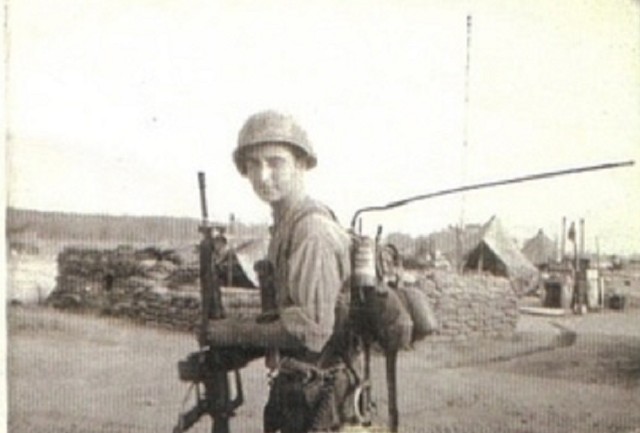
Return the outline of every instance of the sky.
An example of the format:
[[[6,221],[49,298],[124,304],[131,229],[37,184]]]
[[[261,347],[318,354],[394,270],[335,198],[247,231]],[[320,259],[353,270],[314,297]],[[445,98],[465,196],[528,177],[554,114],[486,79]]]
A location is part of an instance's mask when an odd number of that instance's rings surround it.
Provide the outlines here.
[[[244,222],[269,222],[270,210],[256,199],[247,181],[236,173],[231,158],[240,126],[250,114],[270,107],[289,112],[306,128],[319,157],[319,166],[308,174],[309,192],[330,205],[346,225],[356,209],[460,185],[614,161],[637,160],[634,167],[558,178],[425,201],[396,210],[364,217],[365,232],[382,223],[386,232],[402,231],[417,236],[457,223],[482,223],[496,214],[515,237],[526,239],[542,228],[551,239],[560,236],[561,218],[586,221],[587,249],[594,250],[597,237],[601,251],[616,253],[640,252],[640,3],[629,1],[413,1],[344,1],[76,0],[8,0],[6,42],[7,204],[19,208],[119,215],[163,215],[200,217],[196,171],[207,172],[210,209],[215,219],[226,220],[231,213]]]

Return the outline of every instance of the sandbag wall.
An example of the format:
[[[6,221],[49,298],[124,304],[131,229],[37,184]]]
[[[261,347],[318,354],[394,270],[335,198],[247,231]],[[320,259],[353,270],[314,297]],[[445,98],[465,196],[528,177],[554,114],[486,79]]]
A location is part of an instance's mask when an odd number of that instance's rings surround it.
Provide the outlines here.
[[[138,290],[128,299],[122,299],[118,302],[110,303],[109,309],[102,309],[102,312],[117,317],[125,317],[142,324],[163,327],[176,330],[187,331],[193,331],[200,322],[200,294],[196,291],[173,291],[158,287],[150,287],[143,290]],[[260,303],[258,291],[252,289],[224,288],[222,292],[223,305],[228,316],[241,317],[258,314],[260,310]]]
[[[165,327],[178,330],[193,330],[200,319],[199,312],[200,300],[197,263],[185,263],[168,253],[151,249],[141,250],[124,249],[106,250],[89,250],[70,248],[65,250],[58,256],[58,275],[56,288],[49,298],[49,303],[59,308],[81,309],[130,319],[140,323]],[[517,297],[508,280],[487,275],[459,275],[447,272],[435,272],[419,278],[415,285],[427,295],[440,324],[438,335],[430,336],[430,341],[463,341],[467,339],[508,335],[514,332],[518,317]],[[256,314],[260,312],[260,297],[257,289],[223,289],[223,303],[228,314],[237,317]]]
[[[56,287],[48,299],[48,303],[56,308],[80,310],[130,319],[136,322],[179,330],[193,330],[200,320],[200,299],[197,264],[183,263],[182,259],[169,251],[163,251],[152,248],[137,250],[122,248],[107,250],[68,248],[58,255],[58,273]],[[230,316],[240,317],[260,313],[260,298],[257,290],[229,288],[223,290],[223,304]]]
[[[425,293],[428,297],[440,324],[440,331],[435,335],[430,337],[430,341],[463,341],[476,338],[506,336],[513,334],[518,320],[518,299],[511,285],[509,280],[488,275],[459,275],[447,272],[434,272],[417,281],[416,286]]]

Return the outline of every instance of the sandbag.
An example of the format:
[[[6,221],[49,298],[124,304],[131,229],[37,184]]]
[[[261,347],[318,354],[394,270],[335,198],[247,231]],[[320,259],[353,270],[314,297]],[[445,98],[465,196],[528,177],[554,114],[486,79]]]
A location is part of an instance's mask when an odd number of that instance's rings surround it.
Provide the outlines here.
[[[376,274],[378,281],[375,300],[369,308],[373,307],[373,313],[376,318],[373,322],[374,333],[382,346],[393,346],[397,349],[404,348],[409,348],[411,343],[420,340],[436,331],[438,327],[438,322],[427,297],[423,292],[413,287],[403,284],[403,276],[402,260],[397,248],[389,243],[378,247],[376,251]]]
[[[420,290],[414,287],[401,285],[397,290],[399,296],[410,316],[413,324],[412,342],[418,341],[435,332],[439,329],[439,323],[426,294]]]
[[[367,294],[364,307],[366,311],[366,318],[365,325],[372,334],[375,342],[379,344],[385,351],[406,349],[410,348],[413,332],[413,321],[409,312],[400,294],[394,289],[390,287],[386,287],[386,291],[382,288],[378,286],[377,290],[372,290]]]

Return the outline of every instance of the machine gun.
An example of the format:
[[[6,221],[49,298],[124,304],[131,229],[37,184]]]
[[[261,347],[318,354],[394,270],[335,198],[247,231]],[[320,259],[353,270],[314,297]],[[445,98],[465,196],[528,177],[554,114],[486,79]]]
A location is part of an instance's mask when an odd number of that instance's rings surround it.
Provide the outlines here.
[[[205,413],[211,416],[213,423],[211,433],[229,433],[229,419],[234,415],[234,411],[244,402],[240,372],[231,365],[226,353],[206,346],[204,340],[209,322],[225,318],[218,275],[215,271],[214,252],[216,241],[220,235],[214,238],[213,233],[214,227],[209,223],[206,196],[205,174],[199,171],[198,176],[202,216],[202,222],[198,230],[202,233],[202,239],[199,245],[199,254],[201,297],[200,350],[192,354],[178,364],[180,380],[191,382],[196,391],[196,403],[193,408],[179,415],[178,423],[174,428],[173,433],[183,433],[196,423]]]

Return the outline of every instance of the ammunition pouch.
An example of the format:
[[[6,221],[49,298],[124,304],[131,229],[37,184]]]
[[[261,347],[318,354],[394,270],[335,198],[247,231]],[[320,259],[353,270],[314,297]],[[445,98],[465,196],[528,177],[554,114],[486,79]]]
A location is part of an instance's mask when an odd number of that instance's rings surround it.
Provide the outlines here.
[[[264,413],[264,432],[301,433],[312,431],[335,431],[344,425],[356,422],[356,413],[355,402],[358,391],[357,381],[353,374],[342,364],[334,367],[323,369],[318,368],[311,364],[300,361],[289,362],[286,360],[282,365],[278,375],[272,383],[269,398]]]

